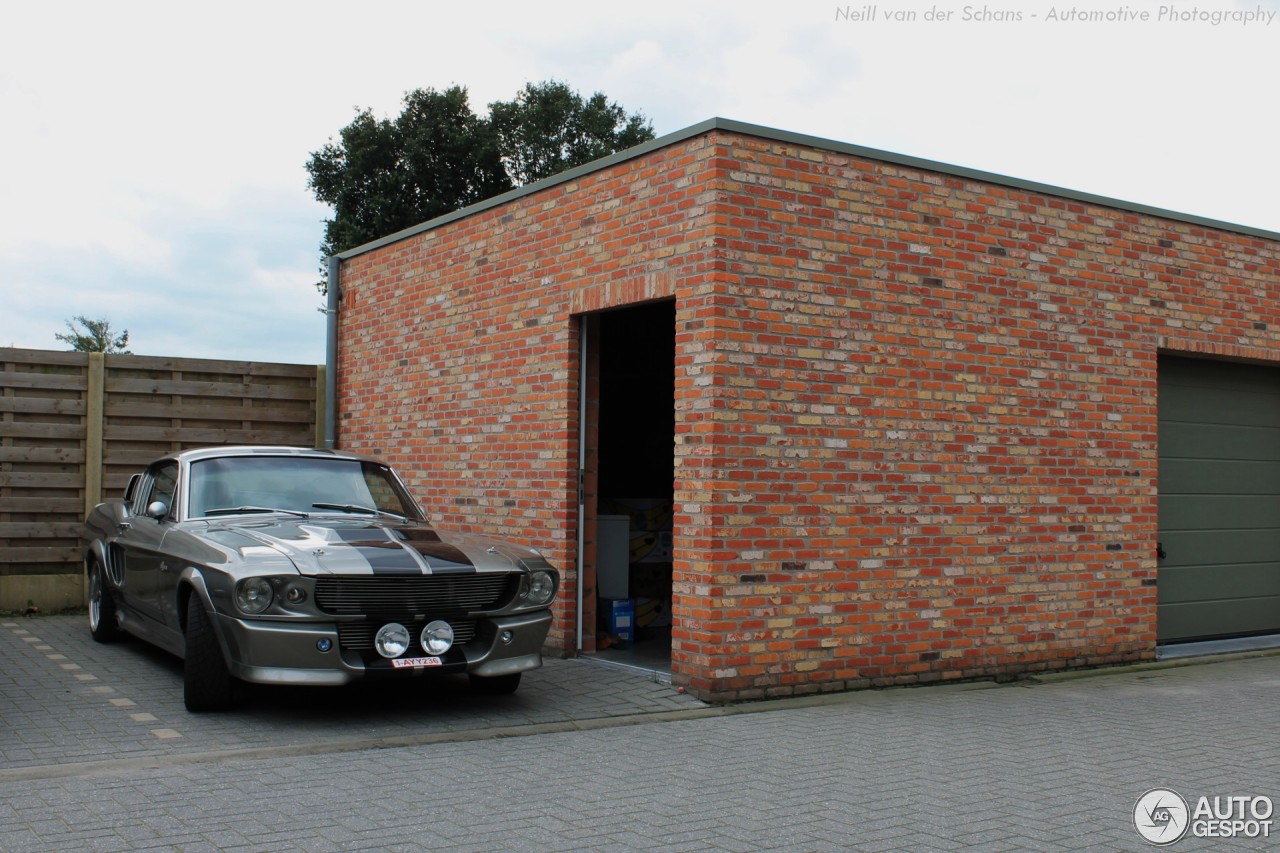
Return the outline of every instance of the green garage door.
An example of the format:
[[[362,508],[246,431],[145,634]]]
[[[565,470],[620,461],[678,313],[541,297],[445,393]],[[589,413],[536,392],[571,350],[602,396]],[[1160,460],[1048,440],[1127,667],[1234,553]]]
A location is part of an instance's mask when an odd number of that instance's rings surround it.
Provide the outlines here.
[[[1159,509],[1158,639],[1162,642],[1280,632],[1280,369],[1222,362],[1164,357],[1159,361]]]

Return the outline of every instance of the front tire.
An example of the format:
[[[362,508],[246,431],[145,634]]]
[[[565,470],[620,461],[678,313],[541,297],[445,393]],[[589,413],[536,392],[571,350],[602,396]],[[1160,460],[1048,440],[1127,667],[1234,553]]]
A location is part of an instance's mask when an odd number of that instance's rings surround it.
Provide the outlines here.
[[[119,626],[116,606],[101,564],[96,558],[90,561],[88,570],[89,626],[93,639],[100,643],[110,643],[120,638],[122,632]]]
[[[197,594],[193,591],[187,603],[186,642],[184,669],[184,699],[187,710],[193,712],[221,711],[232,707],[234,682],[222,653],[212,622]]]
[[[470,684],[472,691],[483,695],[509,695],[515,693],[520,683],[522,673],[518,672],[499,676],[483,677],[473,675],[469,676]]]

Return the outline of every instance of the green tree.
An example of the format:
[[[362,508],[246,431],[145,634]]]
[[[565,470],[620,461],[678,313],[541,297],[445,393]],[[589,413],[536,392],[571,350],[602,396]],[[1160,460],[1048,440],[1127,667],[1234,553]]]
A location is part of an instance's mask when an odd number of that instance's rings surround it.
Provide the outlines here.
[[[87,352],[97,352],[111,354],[130,354],[127,349],[129,334],[127,330],[115,335],[112,330],[110,322],[106,319],[91,320],[83,316],[77,316],[72,320],[66,321],[68,333],[55,333],[54,338],[69,345],[72,351]]]
[[[511,101],[490,103],[490,120],[497,134],[509,177],[515,185],[527,184],[655,138],[651,123],[640,113],[628,115],[620,105],[608,101],[603,93],[597,92],[585,99],[563,82],[547,81],[537,84],[530,83]]]
[[[431,89],[417,89],[404,96],[402,113],[394,120],[376,119],[367,108],[340,132],[340,139],[313,153],[307,165],[311,187],[317,199],[333,207],[334,217],[326,221],[321,251],[327,257],[511,189],[491,125],[471,112],[465,88],[454,86],[442,92]]]
[[[455,85],[443,91],[420,88],[404,95],[402,112],[395,119],[379,119],[367,108],[308,160],[309,185],[318,200],[331,206],[334,216],[326,221],[321,250],[323,258],[374,240],[539,179],[653,138],[652,126],[639,114],[629,115],[598,92],[586,100],[560,82],[528,84],[512,101],[490,103],[491,117],[478,117],[471,109],[466,88]],[[322,280],[317,287],[324,293],[327,283]]]

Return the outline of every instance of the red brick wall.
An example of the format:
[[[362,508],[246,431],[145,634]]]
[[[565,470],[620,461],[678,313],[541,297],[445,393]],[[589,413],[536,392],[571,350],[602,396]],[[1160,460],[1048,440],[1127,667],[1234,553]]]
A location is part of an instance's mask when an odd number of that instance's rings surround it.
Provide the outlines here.
[[[1271,360],[1280,355],[1280,259],[1273,241],[719,129],[357,257],[344,264],[339,373],[340,445],[384,454],[406,471],[442,526],[520,535],[566,569],[574,565],[577,367],[574,313],[665,295],[677,298],[674,675],[704,698],[731,699],[881,684],[1003,674],[1150,658],[1155,650],[1156,362],[1160,350]],[[554,642],[572,649],[572,572]]]

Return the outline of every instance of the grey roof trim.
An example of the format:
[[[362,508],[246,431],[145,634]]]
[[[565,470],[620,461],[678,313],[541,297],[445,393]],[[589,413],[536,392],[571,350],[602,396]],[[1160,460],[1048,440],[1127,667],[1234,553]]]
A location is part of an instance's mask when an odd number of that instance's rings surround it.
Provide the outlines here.
[[[181,461],[198,461],[213,458],[256,456],[287,456],[292,457],[358,459],[376,461],[371,457],[325,448],[311,448],[281,445],[230,445],[228,446],[204,447],[172,452],[159,459],[173,459]]]
[[[754,136],[778,142],[793,144],[1017,189],[1030,192],[1272,240],[1280,241],[1280,232],[1231,223],[1018,178],[793,132],[718,117],[709,119],[650,141],[471,205],[335,255],[339,260],[345,260],[554,186],[716,130]]]

